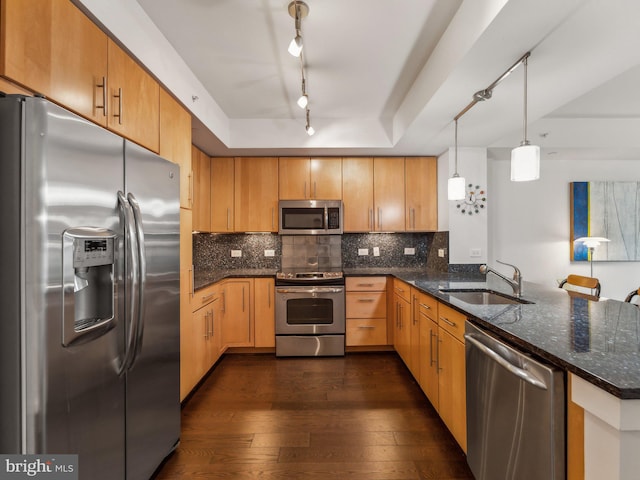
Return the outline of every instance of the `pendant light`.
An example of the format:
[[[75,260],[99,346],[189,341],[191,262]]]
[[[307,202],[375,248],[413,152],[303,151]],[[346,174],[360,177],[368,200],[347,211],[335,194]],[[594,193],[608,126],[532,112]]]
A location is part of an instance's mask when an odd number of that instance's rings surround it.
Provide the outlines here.
[[[464,177],[460,177],[457,170],[458,166],[458,120],[456,117],[455,122],[455,137],[454,160],[454,173],[452,177],[448,179],[448,200],[461,200],[465,198],[466,194],[465,186],[466,182]]]
[[[540,173],[540,148],[536,145],[531,145],[527,138],[527,73],[528,57],[525,57],[523,62],[524,68],[524,118],[523,122],[524,138],[520,145],[512,150],[511,155],[511,181],[530,181],[539,179]]]

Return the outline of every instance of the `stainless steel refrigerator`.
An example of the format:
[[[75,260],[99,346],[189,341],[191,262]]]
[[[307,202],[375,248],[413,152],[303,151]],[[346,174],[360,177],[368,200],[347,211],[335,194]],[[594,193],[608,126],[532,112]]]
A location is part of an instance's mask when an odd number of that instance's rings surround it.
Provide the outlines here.
[[[80,480],[147,480],[179,441],[180,425],[179,381],[179,167],[43,99],[9,95],[0,97],[0,306],[0,453],[78,454]]]

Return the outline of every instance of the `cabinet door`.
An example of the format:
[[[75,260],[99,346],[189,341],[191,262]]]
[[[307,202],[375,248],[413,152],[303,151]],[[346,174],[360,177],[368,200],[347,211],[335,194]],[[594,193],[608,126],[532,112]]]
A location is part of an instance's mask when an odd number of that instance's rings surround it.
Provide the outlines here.
[[[228,280],[223,283],[223,297],[221,335],[221,343],[223,346],[254,346],[253,335],[253,330],[251,327],[251,320],[250,309],[252,290],[252,279],[244,280]]]
[[[271,278],[254,278],[254,314],[255,336],[255,347],[275,347],[275,335],[274,280]]]
[[[189,299],[190,270],[181,270],[180,273],[180,400],[182,401],[189,393],[197,382],[195,376],[194,328],[192,326],[193,316]]]
[[[406,211],[405,226],[407,231],[436,231],[438,227],[437,222],[437,159],[433,157],[406,157],[405,162],[405,197]]]
[[[388,231],[401,232],[405,230],[405,204],[404,191],[405,187],[404,168],[404,158],[390,157],[388,158],[378,157],[373,159],[374,165],[374,201],[375,231]]]
[[[439,414],[465,453],[466,451],[466,409],[465,354],[464,344],[440,326],[438,331],[439,343],[439,401]]]
[[[181,106],[169,93],[161,88],[160,93],[160,122],[159,133],[160,137],[159,154],[164,158],[180,165],[180,208],[192,209],[192,197],[191,134],[191,117],[188,111]]]
[[[396,350],[406,365],[409,366],[410,362],[410,334],[411,320],[410,303],[400,296],[396,294],[394,295],[395,301],[395,321],[394,344]]]
[[[196,147],[192,145],[192,157],[194,201],[193,206],[193,229],[202,232],[210,232],[211,228],[210,221],[211,217],[210,164],[210,158],[203,152]]]
[[[193,366],[192,370],[193,380],[192,389],[203,376],[207,372],[211,365],[211,357],[209,339],[211,335],[211,323],[213,319],[213,309],[212,304],[209,304],[193,313],[192,320],[191,345],[185,345],[185,348],[192,350]]]
[[[107,35],[69,1],[43,2],[39,0],[7,0],[3,2],[2,20],[2,58],[1,73],[32,90],[40,93],[98,124],[106,127],[107,111],[103,108],[107,97]]]
[[[211,157],[210,162],[210,183],[211,187],[210,206],[211,213],[210,224],[210,228],[212,232],[221,233],[229,233],[234,231],[234,161],[233,157]]]
[[[421,320],[419,308],[419,297],[418,293],[415,289],[411,288],[411,310],[409,322],[409,346],[408,351],[409,361],[408,366],[415,379],[419,381],[421,368],[420,359],[420,324]]]
[[[159,152],[159,85],[149,74],[109,38],[108,43],[108,71],[109,77],[108,84],[110,95],[108,118],[108,127],[119,134],[155,152]]]
[[[278,159],[274,157],[236,157],[235,162],[235,176],[234,207],[235,211],[234,226],[235,231],[242,232],[278,232]]]
[[[436,410],[439,410],[438,393],[438,385],[439,381],[438,372],[438,324],[426,316],[424,312],[420,311],[420,374],[419,383],[423,391]]]
[[[342,174],[344,217],[344,232],[368,232],[374,230],[373,217],[373,158],[342,158]]]
[[[279,198],[285,200],[294,200],[307,199],[311,198],[310,173],[310,159],[307,157],[279,157]]]
[[[310,198],[328,200],[337,200],[342,199],[342,158],[312,158],[310,161]]]

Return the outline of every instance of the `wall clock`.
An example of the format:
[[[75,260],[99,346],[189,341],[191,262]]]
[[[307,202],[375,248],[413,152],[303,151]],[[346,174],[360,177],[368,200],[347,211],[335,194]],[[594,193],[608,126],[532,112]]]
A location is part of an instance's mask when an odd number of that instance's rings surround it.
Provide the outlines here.
[[[466,197],[458,203],[457,207],[463,215],[470,215],[477,214],[485,208],[486,200],[486,191],[479,186],[469,183],[466,189]]]

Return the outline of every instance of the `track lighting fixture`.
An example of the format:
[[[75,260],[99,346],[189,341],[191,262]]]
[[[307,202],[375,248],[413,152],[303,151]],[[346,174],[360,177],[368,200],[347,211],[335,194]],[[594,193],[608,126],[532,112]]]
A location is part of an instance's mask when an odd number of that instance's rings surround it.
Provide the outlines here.
[[[306,93],[306,82],[304,77],[303,75],[302,82],[302,93],[301,95],[297,101],[298,106],[303,109],[307,108],[308,102],[308,97]]]
[[[301,19],[308,15],[309,9],[307,5],[301,1],[295,0],[289,4],[288,9],[289,13],[295,20],[295,36],[291,41],[288,48],[288,52],[295,57],[300,57],[303,47],[303,41],[301,33]]]
[[[311,126],[310,121],[310,111],[308,108],[306,111],[306,128],[305,126],[308,135],[310,136],[314,135],[315,131],[313,127]]]
[[[523,62],[524,68],[524,112],[523,127],[524,137],[521,145],[513,149],[511,153],[511,181],[530,181],[539,179],[540,173],[540,148],[536,145],[531,145],[527,138],[527,57],[525,57]]]
[[[465,198],[466,194],[465,186],[466,182],[464,177],[460,177],[457,170],[458,166],[458,120],[456,117],[455,122],[455,145],[454,156],[455,162],[454,173],[452,177],[448,179],[448,200],[461,200]]]

